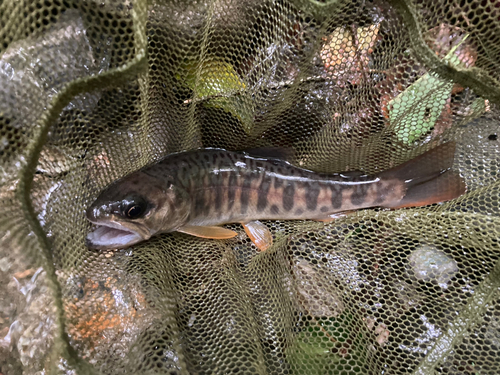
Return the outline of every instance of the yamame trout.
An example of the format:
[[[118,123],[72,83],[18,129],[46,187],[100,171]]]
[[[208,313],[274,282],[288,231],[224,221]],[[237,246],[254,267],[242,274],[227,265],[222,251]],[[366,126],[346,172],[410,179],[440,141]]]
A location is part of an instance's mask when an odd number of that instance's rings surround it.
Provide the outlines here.
[[[272,238],[267,228],[257,220],[291,220],[304,219],[327,220],[342,212],[375,207],[395,208],[420,206],[446,201],[461,196],[466,190],[464,182],[459,175],[451,170],[455,148],[453,143],[446,143],[396,167],[372,176],[348,173],[323,174],[299,168],[277,158],[253,156],[247,153],[233,152],[220,149],[202,149],[169,155],[159,162],[135,172],[111,184],[87,210],[87,219],[98,227],[87,236],[87,246],[97,249],[123,248],[146,240],[161,233],[177,231],[204,238],[223,239],[234,237],[237,233],[219,225],[231,223],[241,223],[254,243],[262,250],[270,245]]]

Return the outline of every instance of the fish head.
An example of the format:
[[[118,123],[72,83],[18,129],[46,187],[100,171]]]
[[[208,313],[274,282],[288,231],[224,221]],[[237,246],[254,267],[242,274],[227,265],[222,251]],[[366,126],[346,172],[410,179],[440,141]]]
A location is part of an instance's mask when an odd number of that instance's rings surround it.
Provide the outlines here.
[[[190,208],[190,200],[186,198],[187,194],[183,189],[164,179],[159,179],[139,171],[127,177],[112,184],[100,194],[96,201],[86,210],[86,218],[98,228],[88,234],[86,243],[89,248],[103,250],[124,248],[148,239],[155,234],[172,231],[186,223]]]

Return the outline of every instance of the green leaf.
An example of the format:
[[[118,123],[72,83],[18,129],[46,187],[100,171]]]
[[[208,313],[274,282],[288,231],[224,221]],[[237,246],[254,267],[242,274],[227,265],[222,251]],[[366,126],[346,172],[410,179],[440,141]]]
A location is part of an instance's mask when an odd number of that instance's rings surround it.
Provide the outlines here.
[[[204,106],[208,108],[219,108],[229,113],[238,119],[241,123],[244,130],[247,134],[250,134],[253,128],[253,106],[249,105],[246,100],[242,97],[236,96],[224,98],[223,97],[210,99],[204,103]]]
[[[350,332],[354,322],[354,317],[349,314],[341,314],[339,317],[326,320],[320,320],[316,322],[310,322],[296,337],[294,341],[285,351],[287,361],[290,365],[292,374],[322,375],[329,374],[333,375],[346,373],[346,366],[350,366],[350,373],[355,374],[364,374],[364,368],[363,364],[366,362],[366,338],[360,333],[351,336]],[[354,340],[344,353],[344,357],[336,353],[341,344],[346,342],[349,337]]]
[[[325,336],[321,336],[311,337],[307,332],[301,332],[298,336],[295,342],[288,348],[285,351],[286,356],[292,368],[293,374],[299,374],[318,375],[328,373],[328,369],[340,362],[341,358],[340,356],[331,352],[334,344]]]
[[[253,128],[253,106],[239,94],[245,89],[246,85],[236,72],[231,64],[220,60],[213,59],[205,61],[200,64],[185,64],[181,72],[175,77],[183,81],[194,93],[194,100],[202,100],[204,106],[210,108],[219,108],[231,114],[240,121],[246,133],[249,134]]]
[[[453,83],[446,81],[431,73],[427,73],[411,85],[402,93],[392,100],[389,104],[390,111],[389,116],[391,124],[396,124],[396,134],[398,139],[404,143],[411,144],[421,136],[427,133],[435,124],[445,106],[447,101],[451,94]]]
[[[453,82],[442,79],[433,73],[426,73],[411,85],[403,92],[388,103],[390,124],[395,128],[396,137],[402,142],[409,145],[428,132],[434,125],[442,112],[451,93],[453,86]],[[461,66],[463,65],[455,54],[458,47],[467,39],[468,35],[466,35],[461,42],[452,48],[443,60],[454,66]]]

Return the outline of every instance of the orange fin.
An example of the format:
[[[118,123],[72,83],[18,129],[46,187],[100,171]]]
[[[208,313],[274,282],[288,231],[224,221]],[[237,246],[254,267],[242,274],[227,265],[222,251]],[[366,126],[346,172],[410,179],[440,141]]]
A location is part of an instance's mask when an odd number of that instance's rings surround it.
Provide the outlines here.
[[[260,251],[264,251],[268,249],[272,244],[273,240],[272,235],[268,228],[264,224],[259,221],[253,221],[246,223],[242,223],[243,226],[246,233],[252,241]]]
[[[404,181],[406,193],[402,199],[396,202],[390,202],[382,206],[392,208],[413,207],[422,206],[447,201],[458,197],[462,195],[466,192],[466,186],[464,181],[458,174],[451,171],[452,164],[454,159],[455,143],[450,142],[441,145],[409,161],[381,173],[379,177],[383,179],[396,179]]]
[[[179,232],[185,233],[190,235],[203,238],[218,239],[227,239],[235,237],[238,233],[232,230],[221,227],[215,226],[196,226],[186,225],[176,230]]]

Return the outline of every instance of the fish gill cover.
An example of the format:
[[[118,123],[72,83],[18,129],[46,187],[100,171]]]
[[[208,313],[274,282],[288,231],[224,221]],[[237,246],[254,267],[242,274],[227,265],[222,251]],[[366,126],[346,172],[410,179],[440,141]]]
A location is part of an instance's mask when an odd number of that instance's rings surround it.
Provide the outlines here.
[[[4,0],[0,8],[0,374],[14,374],[409,374],[498,374],[500,370],[500,254],[499,249],[500,221],[498,172],[500,167],[499,112],[500,10],[497,3],[485,1],[263,1],[214,1],[50,0],[20,1]],[[366,209],[328,223],[309,221],[265,221],[273,236],[273,247],[259,253],[238,223],[226,227],[239,233],[233,240],[197,239],[182,233],[165,234],[125,249],[100,251],[85,247],[85,238],[92,229],[84,211],[110,183],[171,153],[204,147],[243,150],[265,147],[289,150],[289,163],[318,172],[379,173],[449,141],[456,144],[454,168],[466,181],[467,194],[444,204],[400,210]]]

